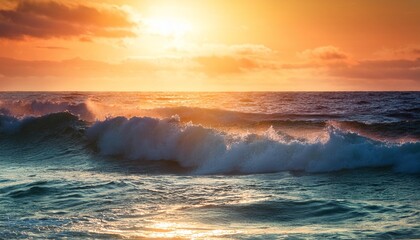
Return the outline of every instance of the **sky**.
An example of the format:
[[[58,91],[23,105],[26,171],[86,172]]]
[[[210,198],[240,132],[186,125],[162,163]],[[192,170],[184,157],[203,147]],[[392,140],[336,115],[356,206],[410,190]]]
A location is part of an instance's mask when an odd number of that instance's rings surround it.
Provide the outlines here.
[[[0,91],[383,91],[420,90],[420,1],[414,0],[397,1],[393,0],[228,0],[89,0],[0,0]]]

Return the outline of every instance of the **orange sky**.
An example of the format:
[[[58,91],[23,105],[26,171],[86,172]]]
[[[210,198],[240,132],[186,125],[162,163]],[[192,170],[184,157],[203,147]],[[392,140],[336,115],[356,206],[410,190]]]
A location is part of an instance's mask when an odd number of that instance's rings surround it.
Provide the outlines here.
[[[420,0],[349,0],[345,1],[329,0],[228,0],[108,0],[104,1],[46,0],[1,0],[0,5],[0,90],[29,90],[148,91],[298,91],[387,90],[420,90]]]

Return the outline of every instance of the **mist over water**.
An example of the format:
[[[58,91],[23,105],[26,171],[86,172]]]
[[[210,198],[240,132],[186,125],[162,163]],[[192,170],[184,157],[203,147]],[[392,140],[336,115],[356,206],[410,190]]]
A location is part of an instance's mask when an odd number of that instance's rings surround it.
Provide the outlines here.
[[[420,130],[420,92],[366,92],[362,93],[0,93],[0,221],[0,238],[197,238],[201,239],[300,238],[419,238]]]

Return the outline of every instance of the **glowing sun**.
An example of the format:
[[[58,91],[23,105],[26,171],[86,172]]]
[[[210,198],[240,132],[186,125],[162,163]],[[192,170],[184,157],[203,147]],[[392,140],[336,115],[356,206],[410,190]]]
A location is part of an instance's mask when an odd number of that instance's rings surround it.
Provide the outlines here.
[[[191,24],[188,22],[184,20],[175,18],[163,17],[153,17],[146,20],[145,19],[145,24],[147,28],[150,33],[168,37],[181,37],[190,32],[192,28]]]

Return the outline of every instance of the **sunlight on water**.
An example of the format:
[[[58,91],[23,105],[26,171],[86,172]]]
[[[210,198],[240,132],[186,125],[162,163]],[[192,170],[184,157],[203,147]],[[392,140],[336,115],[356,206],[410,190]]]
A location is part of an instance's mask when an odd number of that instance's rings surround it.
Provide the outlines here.
[[[342,239],[380,239],[419,238],[419,220],[420,125],[418,107],[420,96],[416,93],[147,93],[0,93],[0,238],[9,239],[29,238],[110,239],[288,239],[292,238],[315,239],[335,238]],[[390,104],[383,108],[383,99],[389,99]],[[370,100],[359,104],[360,99]]]

